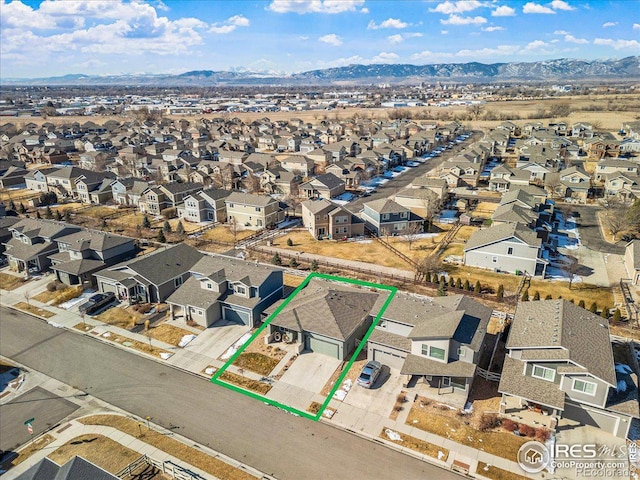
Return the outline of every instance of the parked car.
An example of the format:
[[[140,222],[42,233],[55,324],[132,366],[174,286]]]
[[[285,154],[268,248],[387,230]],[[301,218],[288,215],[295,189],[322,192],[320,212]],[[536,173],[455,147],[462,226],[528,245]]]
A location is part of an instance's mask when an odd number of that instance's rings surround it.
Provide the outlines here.
[[[79,312],[87,314],[92,315],[103,307],[109,304],[115,300],[115,294],[111,292],[105,293],[100,293],[92,295],[88,300],[79,307]]]
[[[363,368],[357,380],[357,384],[365,388],[372,388],[381,371],[382,366],[379,362],[375,361],[369,361]]]

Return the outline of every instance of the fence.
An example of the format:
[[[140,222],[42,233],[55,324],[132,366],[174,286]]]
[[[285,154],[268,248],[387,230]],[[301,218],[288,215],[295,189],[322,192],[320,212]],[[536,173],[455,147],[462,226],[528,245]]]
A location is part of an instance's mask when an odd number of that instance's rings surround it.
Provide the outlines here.
[[[500,381],[501,375],[501,374],[493,372],[477,367],[476,370],[476,374],[481,377],[489,381],[498,382]]]
[[[181,480],[207,480],[206,478],[179,465],[169,460],[163,462],[152,458],[145,455],[143,455],[132,462],[115,475],[124,480],[132,477],[140,472],[141,467],[145,466],[151,466],[164,474],[170,474],[174,479]]]

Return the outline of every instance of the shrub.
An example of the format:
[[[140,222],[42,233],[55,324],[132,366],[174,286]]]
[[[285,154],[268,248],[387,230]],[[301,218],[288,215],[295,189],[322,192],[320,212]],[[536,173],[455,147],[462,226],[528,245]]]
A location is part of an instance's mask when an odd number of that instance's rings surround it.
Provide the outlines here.
[[[271,263],[278,266],[282,265],[282,261],[280,256],[279,253],[276,252],[272,258]]]
[[[475,285],[474,288],[474,293],[478,293],[477,294],[481,293],[482,289],[480,281],[478,280]]]
[[[518,424],[512,420],[507,418],[503,418],[501,424],[502,428],[510,432],[513,432],[518,429]]]
[[[163,232],[167,233],[171,233],[172,229],[170,224],[168,220],[165,220],[164,224],[163,225]]]
[[[468,279],[466,279],[463,285],[463,290],[466,291],[470,291],[470,284]]]
[[[287,238],[287,241],[286,242],[287,246],[292,247],[293,245],[293,240],[292,242],[291,238]]]
[[[525,289],[523,293],[522,294],[521,301],[529,301],[529,294],[528,289]]]
[[[70,222],[71,216],[71,209],[66,209],[64,212],[64,221],[66,222]]]
[[[158,233],[157,237],[157,241],[161,243],[166,243],[166,239],[163,231],[161,229]]]
[[[441,279],[440,283],[439,283],[437,292],[438,296],[446,296],[446,289],[444,279]]]
[[[602,309],[601,316],[602,318],[607,319],[609,318],[609,314],[610,308],[607,306],[606,306]]]
[[[149,219],[147,215],[144,215],[143,219],[142,220],[142,224],[141,224],[143,228],[150,228],[151,226],[150,220]]]
[[[56,280],[55,282],[56,286],[56,291],[62,291],[68,288],[69,287],[65,284],[61,282]]]
[[[491,430],[498,427],[501,423],[499,418],[498,418],[497,414],[490,413],[486,413],[481,416],[480,422],[479,429],[484,432]]]
[[[457,289],[461,289],[462,287],[462,282],[460,278],[458,278],[456,282],[456,287]]]
[[[174,218],[177,216],[177,209],[173,207],[169,207],[169,208],[164,209],[160,212],[163,217],[167,220]]]
[[[533,300],[535,301],[539,301],[540,299],[540,295],[539,291],[536,290],[534,293],[534,295]]]
[[[448,285],[453,288],[454,286],[455,288],[455,281],[453,277],[454,276],[449,276],[449,278]]]
[[[52,292],[56,291],[56,282],[54,281],[50,282],[49,282],[46,287],[47,291]]]
[[[299,265],[298,260],[297,262],[296,258],[292,258],[290,261],[290,264],[289,264],[291,268],[297,268]]]
[[[585,306],[585,302],[584,300],[580,300],[579,304],[577,305],[582,308],[586,308]]]
[[[57,221],[61,221],[62,219],[62,215],[59,210],[56,210],[55,213],[55,220]]]
[[[310,267],[312,271],[317,271],[319,267],[318,263],[316,259],[312,260]]]
[[[616,310],[614,312],[612,319],[615,322],[620,322],[622,317],[621,312],[619,308],[616,308]]]
[[[180,234],[178,235],[183,235],[185,232],[184,227],[181,221],[179,221],[177,226],[176,229],[176,233]]]
[[[534,437],[536,433],[536,428],[525,424],[521,424],[519,427],[519,433],[523,436],[530,437]]]
[[[496,296],[498,300],[502,300],[504,297],[504,287],[501,283],[498,287],[497,291]]]
[[[593,302],[590,307],[589,310],[591,313],[597,313],[598,309],[598,306],[596,302]]]
[[[552,299],[552,295],[551,294],[547,294],[545,297],[545,300],[550,300]]]
[[[549,429],[542,427],[539,428],[535,430],[535,439],[541,443],[545,443],[550,437],[550,433]]]

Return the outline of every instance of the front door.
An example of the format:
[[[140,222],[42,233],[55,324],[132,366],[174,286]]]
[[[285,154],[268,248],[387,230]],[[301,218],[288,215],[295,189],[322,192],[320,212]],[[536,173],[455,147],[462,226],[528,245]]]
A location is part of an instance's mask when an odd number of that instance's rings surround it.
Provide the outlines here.
[[[324,227],[320,227],[319,229],[318,227],[318,237],[326,235],[326,229]]]

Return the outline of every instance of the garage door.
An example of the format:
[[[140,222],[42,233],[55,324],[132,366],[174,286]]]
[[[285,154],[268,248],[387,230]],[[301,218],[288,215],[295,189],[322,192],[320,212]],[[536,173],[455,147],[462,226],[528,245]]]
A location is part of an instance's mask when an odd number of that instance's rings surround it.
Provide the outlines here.
[[[104,293],[111,292],[117,295],[118,294],[117,287],[114,285],[109,284],[104,282],[101,282],[101,284],[100,291]]]
[[[338,345],[318,338],[307,336],[306,347],[309,350],[316,353],[320,353],[334,358],[339,358],[339,350]]]
[[[373,360],[380,362],[382,365],[386,365],[391,368],[400,370],[404,363],[405,359],[399,355],[395,355],[391,353],[379,350],[373,349]]]
[[[618,418],[604,413],[589,409],[589,410],[571,404],[565,403],[565,409],[562,416],[566,418],[580,423],[586,425],[597,427],[609,433],[616,435],[618,423]]]
[[[223,314],[225,320],[231,321],[247,325],[250,325],[250,317],[249,312],[235,310],[228,307],[224,307]]]

